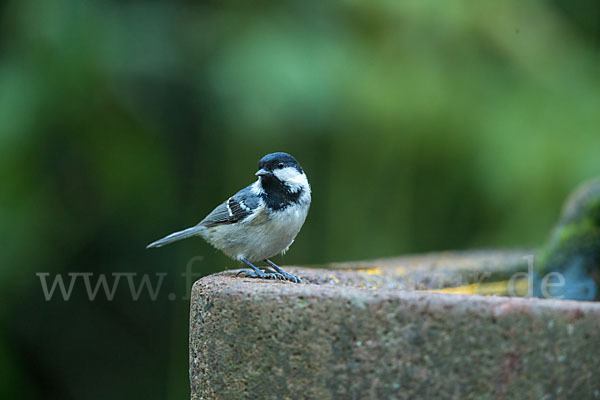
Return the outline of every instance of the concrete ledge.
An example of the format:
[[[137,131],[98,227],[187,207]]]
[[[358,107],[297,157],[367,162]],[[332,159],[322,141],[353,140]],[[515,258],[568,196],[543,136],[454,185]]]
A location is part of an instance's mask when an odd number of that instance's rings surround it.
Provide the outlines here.
[[[192,399],[369,399],[462,398],[547,399],[600,398],[600,356],[600,303],[432,293],[391,288],[386,284],[413,267],[415,258],[408,258],[361,263],[363,272],[373,268],[383,269],[376,274],[362,273],[377,278],[375,286],[366,286],[359,267],[354,265],[350,271],[288,269],[310,282],[303,284],[235,278],[232,271],[209,276],[197,281],[192,290],[190,344],[190,377]],[[473,264],[473,270],[484,270],[492,265],[499,270],[522,267],[516,262],[517,252],[497,253],[499,263],[478,262]],[[449,271],[454,266],[462,272],[460,260],[482,257],[480,253],[445,254]],[[418,269],[437,268],[426,262],[441,259],[439,254],[417,257],[422,263]]]

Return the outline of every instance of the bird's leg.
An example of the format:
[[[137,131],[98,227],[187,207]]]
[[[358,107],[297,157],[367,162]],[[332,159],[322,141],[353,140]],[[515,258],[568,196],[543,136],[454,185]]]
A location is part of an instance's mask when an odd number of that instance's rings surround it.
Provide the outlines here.
[[[268,259],[263,260],[267,263],[280,274],[284,276],[284,278],[291,281],[295,283],[302,283],[302,280],[298,277],[292,274],[290,274],[284,271],[278,266],[270,260]]]
[[[284,274],[276,272],[269,272],[265,273],[251,263],[251,262],[244,258],[240,258],[240,260],[250,267],[253,270],[243,270],[239,271],[236,275],[237,276],[244,273],[246,277],[258,278],[267,279],[286,279]]]

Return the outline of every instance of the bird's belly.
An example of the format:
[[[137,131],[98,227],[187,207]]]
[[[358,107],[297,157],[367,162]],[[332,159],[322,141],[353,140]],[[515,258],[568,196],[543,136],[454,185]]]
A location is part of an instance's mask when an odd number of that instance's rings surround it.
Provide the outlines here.
[[[269,214],[262,212],[247,221],[243,221],[238,224],[222,225],[208,228],[202,235],[207,241],[230,257],[237,259],[245,258],[251,261],[257,261],[272,257],[286,250],[291,245],[304,222],[308,211],[308,207],[288,207],[287,209]]]

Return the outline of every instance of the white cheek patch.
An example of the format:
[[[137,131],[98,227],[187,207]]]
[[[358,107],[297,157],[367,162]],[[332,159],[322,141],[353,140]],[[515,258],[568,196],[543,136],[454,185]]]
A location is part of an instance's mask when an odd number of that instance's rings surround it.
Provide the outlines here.
[[[303,173],[298,172],[297,168],[290,167],[286,167],[286,168],[274,170],[274,174],[279,180],[287,185],[292,191],[296,192],[302,189],[308,189],[308,183],[306,175]]]

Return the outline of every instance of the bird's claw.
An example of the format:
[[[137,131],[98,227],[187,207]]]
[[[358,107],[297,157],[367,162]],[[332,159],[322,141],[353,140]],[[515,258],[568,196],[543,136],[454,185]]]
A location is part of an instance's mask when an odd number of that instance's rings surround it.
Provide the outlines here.
[[[290,274],[284,271],[282,271],[281,276],[282,274],[285,279],[295,283],[302,283],[302,282],[301,278],[292,274]]]
[[[238,276],[243,273],[245,277],[256,278],[267,279],[284,280],[286,279],[284,275],[276,272],[270,272],[266,273],[262,272],[259,273],[255,271],[247,270],[241,270],[235,275]]]
[[[278,273],[284,276],[285,279],[294,283],[302,283],[302,282],[301,278],[295,275],[288,273],[283,270],[269,259],[265,259],[264,261],[268,264]]]
[[[287,273],[271,261],[268,259],[264,259],[273,269],[268,268],[270,267],[261,267],[260,269],[254,265],[246,259],[242,257],[240,260],[249,266],[253,270],[240,270],[236,275],[236,277],[242,274],[246,277],[255,278],[267,279],[286,280],[296,283],[302,283],[302,280],[298,277],[292,274]]]

